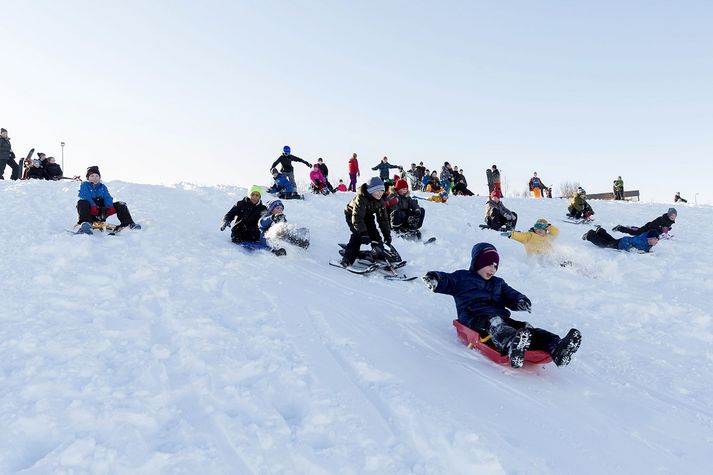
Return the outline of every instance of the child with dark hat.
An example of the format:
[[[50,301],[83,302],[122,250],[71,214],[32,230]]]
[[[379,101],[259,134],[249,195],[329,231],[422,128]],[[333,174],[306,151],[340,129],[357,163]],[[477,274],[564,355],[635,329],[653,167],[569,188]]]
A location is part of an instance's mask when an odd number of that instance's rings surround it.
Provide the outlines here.
[[[564,338],[543,329],[532,327],[529,323],[512,319],[510,310],[531,312],[531,302],[525,295],[512,288],[502,279],[494,276],[499,267],[499,255],[495,247],[488,243],[478,243],[471,250],[471,265],[468,270],[460,270],[450,273],[430,271],[421,279],[434,292],[454,296],[459,322],[477,332],[483,337],[489,336],[495,348],[503,355],[509,355],[511,367],[518,368],[523,365],[525,353],[528,349],[548,352],[557,366],[566,366],[580,346],[581,333],[572,327]]]
[[[79,233],[92,234],[92,223],[97,222],[103,222],[111,215],[116,214],[121,224],[114,229],[118,231],[126,227],[137,230],[142,228],[140,225],[134,222],[128,208],[124,202],[114,201],[106,186],[101,181],[101,176],[98,166],[89,166],[86,175],[87,181],[82,182],[78,193],[79,199],[77,203],[77,209],[79,217],[78,222],[80,225]]]

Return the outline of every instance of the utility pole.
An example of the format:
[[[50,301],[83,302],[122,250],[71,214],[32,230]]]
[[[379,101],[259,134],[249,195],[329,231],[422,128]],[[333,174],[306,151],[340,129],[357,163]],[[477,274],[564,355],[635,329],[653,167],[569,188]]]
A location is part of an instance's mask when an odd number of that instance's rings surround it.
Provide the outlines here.
[[[61,166],[64,174],[65,169],[64,164],[64,149],[65,143],[63,140],[61,143],[61,161],[62,163]]]

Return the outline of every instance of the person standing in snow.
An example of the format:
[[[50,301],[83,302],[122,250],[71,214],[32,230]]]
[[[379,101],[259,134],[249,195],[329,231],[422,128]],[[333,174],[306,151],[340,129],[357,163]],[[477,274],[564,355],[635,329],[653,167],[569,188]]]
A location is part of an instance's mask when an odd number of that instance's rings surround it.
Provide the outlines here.
[[[452,168],[449,162],[445,162],[441,169],[440,178],[441,185],[446,192],[450,193],[451,189],[451,185],[453,182],[453,177]]]
[[[687,200],[681,197],[681,196],[680,192],[676,192],[674,199],[674,202],[679,202],[687,203]]]
[[[508,231],[501,233],[501,234],[519,242],[524,245],[527,255],[538,255],[547,254],[552,251],[551,241],[558,236],[559,232],[558,228],[550,224],[543,218],[537,220],[533,227],[528,232]]]
[[[398,165],[393,165],[388,162],[388,157],[384,156],[381,162],[372,168],[372,170],[378,170],[380,175],[380,179],[384,182],[384,181],[389,180],[390,169],[395,168],[402,169],[402,167]]]
[[[677,217],[677,212],[675,208],[669,208],[667,212],[653,220],[640,227],[630,227],[619,225],[614,226],[612,230],[631,235],[638,236],[651,230],[655,230],[660,234],[667,234],[670,230],[675,222]]]
[[[360,174],[358,161],[356,152],[352,156],[348,162],[348,173],[350,178],[350,182],[348,187],[348,191],[356,192],[356,186],[357,178]]]
[[[90,166],[87,170],[86,175],[87,181],[81,183],[78,195],[79,199],[76,206],[79,217],[77,222],[80,226],[79,233],[88,234],[93,234],[92,227],[92,222],[102,222],[115,213],[121,224],[113,229],[118,231],[126,227],[136,230],[141,229],[140,225],[134,222],[132,218],[126,203],[119,201],[115,202],[108,189],[101,181],[101,175],[98,166]]]
[[[281,167],[280,172],[286,176],[292,185],[295,191],[297,187],[294,176],[294,171],[293,162],[299,162],[304,164],[310,168],[313,166],[308,162],[291,154],[291,148],[287,145],[283,147],[283,154],[272,164],[270,168],[275,168],[279,163]]]
[[[624,200],[624,183],[620,175],[616,180],[614,180],[613,185],[614,199],[617,200]]]
[[[10,179],[17,180],[19,176],[19,169],[18,165],[15,161],[15,155],[12,149],[8,136],[8,132],[5,128],[0,128],[0,179],[4,179],[4,172],[6,165],[9,165],[12,170]]]
[[[533,194],[534,198],[542,198],[542,192],[546,187],[542,182],[540,178],[538,177],[537,172],[533,172],[533,176],[528,183],[529,189]]]
[[[451,273],[432,271],[425,274],[422,279],[429,289],[434,292],[453,296],[456,305],[458,321],[477,332],[484,338],[489,336],[495,348],[503,355],[508,354],[512,368],[523,367],[525,354],[528,349],[548,352],[557,366],[564,366],[570,363],[572,356],[579,348],[581,341],[581,333],[575,328],[570,329],[564,338],[543,329],[532,327],[529,323],[511,318],[511,310],[531,312],[531,301],[527,296],[510,287],[504,280],[494,276],[499,268],[499,255],[495,247],[491,244],[483,242],[473,246],[471,253],[471,262],[468,270],[458,270]]]
[[[396,255],[395,251],[391,245],[391,232],[388,214],[382,197],[385,191],[383,181],[377,177],[372,177],[368,182],[361,185],[356,195],[345,207],[345,218],[351,234],[349,241],[346,247],[344,255],[340,263],[344,267],[352,266],[358,256],[360,246],[370,242],[375,257],[380,258]],[[389,251],[385,250],[384,243],[390,247]]]
[[[632,249],[636,249],[640,251],[648,253],[659,241],[659,232],[655,230],[650,230],[643,234],[633,237],[626,237],[617,239],[608,234],[602,227],[596,225],[595,229],[589,231],[582,236],[582,239],[590,242],[599,247],[628,251]]]
[[[485,210],[485,222],[488,228],[496,230],[503,230],[505,231],[514,229],[517,223],[518,218],[517,213],[511,211],[505,207],[501,200],[499,193],[495,190],[490,195],[490,200],[486,203]]]

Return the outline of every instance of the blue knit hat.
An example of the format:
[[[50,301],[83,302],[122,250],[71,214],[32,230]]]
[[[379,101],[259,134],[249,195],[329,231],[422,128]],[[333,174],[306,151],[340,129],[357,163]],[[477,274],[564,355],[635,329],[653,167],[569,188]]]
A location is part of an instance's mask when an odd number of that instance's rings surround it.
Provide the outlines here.
[[[269,202],[267,207],[269,212],[272,213],[275,208],[282,207],[284,210],[284,206],[280,199],[274,200]]]
[[[385,187],[383,181],[378,177],[373,177],[368,180],[366,184],[367,192],[372,193],[379,191],[385,191]]]

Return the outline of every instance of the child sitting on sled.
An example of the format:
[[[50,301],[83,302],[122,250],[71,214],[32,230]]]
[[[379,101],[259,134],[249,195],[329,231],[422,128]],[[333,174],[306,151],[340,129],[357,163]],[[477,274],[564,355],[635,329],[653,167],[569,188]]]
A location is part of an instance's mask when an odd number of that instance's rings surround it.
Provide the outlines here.
[[[508,354],[511,366],[515,368],[522,367],[526,350],[539,350],[548,352],[557,366],[565,366],[569,363],[573,354],[578,350],[581,340],[581,333],[572,327],[563,339],[547,330],[532,327],[529,323],[510,318],[510,310],[531,312],[531,302],[527,297],[509,286],[503,279],[495,277],[499,264],[499,255],[495,247],[488,243],[480,243],[473,246],[470,268],[449,273],[431,271],[421,278],[432,291],[453,296],[456,306],[459,322],[477,332],[483,337],[489,336],[495,348],[503,355]]]
[[[78,214],[78,223],[80,226],[78,233],[87,234],[93,234],[92,228],[92,224],[96,222],[103,223],[109,216],[116,214],[121,224],[113,229],[116,231],[126,227],[133,229],[141,229],[140,225],[134,222],[127,206],[124,202],[114,201],[106,186],[101,181],[101,176],[98,166],[89,166],[86,175],[87,181],[81,183],[78,195],[79,199],[76,206]]]

